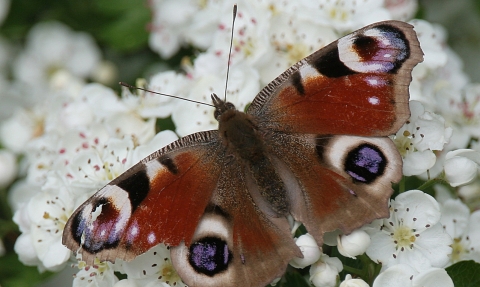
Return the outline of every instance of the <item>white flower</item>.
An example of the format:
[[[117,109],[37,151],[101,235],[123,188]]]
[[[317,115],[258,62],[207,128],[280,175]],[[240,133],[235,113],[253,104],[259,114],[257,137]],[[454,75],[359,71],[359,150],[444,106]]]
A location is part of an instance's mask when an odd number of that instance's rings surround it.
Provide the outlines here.
[[[310,280],[314,286],[321,287],[333,287],[337,285],[339,271],[340,273],[343,269],[343,266],[341,262],[338,258],[334,257],[329,257],[328,255],[322,254],[319,260],[311,266],[309,271],[310,275]]]
[[[164,244],[159,244],[143,254],[138,256],[132,262],[126,262],[119,260],[115,265],[117,270],[127,275],[129,280],[135,280],[138,284],[138,286],[164,286],[159,284],[163,283],[166,286],[177,286],[184,287],[186,286],[181,280],[174,268],[170,258],[170,252]],[[149,285],[156,283],[157,285]]]
[[[417,35],[423,52],[424,52],[424,61],[417,66],[421,67],[416,69],[423,69],[422,65],[432,70],[445,65],[447,61],[447,55],[444,47],[445,37],[445,33],[441,27],[441,26],[432,24],[424,20],[415,19],[408,22],[412,24]]]
[[[453,281],[444,269],[440,268],[430,268],[419,273],[406,264],[398,264],[387,269],[379,274],[380,275],[376,278],[372,287],[382,287],[386,286],[393,287],[453,287]]]
[[[47,88],[52,75],[55,75],[55,71],[65,70],[77,77],[84,79],[92,75],[94,70],[99,63],[101,55],[99,49],[91,36],[85,33],[75,32],[63,24],[58,22],[43,22],[35,25],[30,31],[27,37],[26,49],[21,53],[14,64],[13,68],[15,77],[32,88],[32,91],[37,90],[43,90]]]
[[[364,231],[360,229],[356,229],[351,234],[347,235],[341,234],[343,235],[338,235],[337,240],[337,246],[339,253],[346,257],[356,259],[355,255],[356,256],[363,254],[369,246],[371,241],[369,235]]]
[[[295,239],[295,243],[300,249],[303,255],[303,258],[295,258],[290,261],[290,265],[296,268],[304,268],[307,266],[311,265],[319,260],[322,253],[315,240],[311,235],[307,233]]]
[[[15,212],[19,209],[41,190],[41,186],[33,184],[24,179],[23,179],[14,183],[11,187],[9,191],[8,197],[8,201],[13,212]]]
[[[476,210],[480,209],[479,202],[480,204],[480,182],[477,178],[474,182],[470,184],[457,187],[457,190],[459,198],[461,198],[464,203],[468,205],[471,210]]]
[[[432,111],[438,111],[441,105],[450,106],[449,100],[457,97],[461,88],[467,83],[468,79],[462,69],[463,62],[447,47],[445,30],[438,25],[434,25],[422,20],[412,20],[409,24],[413,24],[419,38],[420,44],[424,53],[424,61],[416,66],[412,72],[412,82],[410,85],[410,99],[420,101]],[[449,115],[442,113],[445,117]]]
[[[176,126],[176,132],[181,136],[204,130],[218,129],[218,123],[213,115],[215,109],[211,106],[181,101],[178,101],[172,115],[172,119]],[[251,102],[260,88],[258,72],[245,63],[240,63],[231,67],[228,85],[227,95],[227,101],[233,103],[239,111],[244,111],[247,104]],[[199,75],[192,87],[187,98],[193,100],[211,104],[211,94],[216,93],[220,98],[224,99],[225,79],[222,74],[217,72],[211,74]]]
[[[408,176],[413,175],[419,175],[429,169],[435,164],[436,158],[433,150],[442,150],[445,143],[447,143],[452,134],[452,129],[445,126],[444,119],[440,116],[426,111],[421,103],[416,101],[410,101],[411,118],[396,134],[394,140],[404,160],[403,171],[404,175]]]
[[[149,142],[136,147],[133,151],[130,162],[134,164],[138,162],[152,153],[160,149],[176,140],[178,140],[178,136],[174,132],[170,130],[165,130],[156,134],[153,139]]]
[[[146,118],[156,117],[159,118],[165,118],[171,115],[172,109],[176,102],[181,100],[166,96],[138,90],[136,91],[136,95],[132,94],[128,88],[123,87],[122,97],[127,106],[136,111],[141,117]],[[185,97],[186,88],[189,83],[184,75],[171,71],[157,73],[151,78],[147,87],[142,87],[156,92],[179,97]]]
[[[114,285],[118,280],[114,273],[114,269],[112,268],[112,264],[108,262],[99,262],[97,259],[93,266],[86,265],[80,262],[78,266],[80,270],[76,275],[75,273],[72,287],[110,287]]]
[[[444,267],[449,261],[449,255],[453,249],[449,246],[453,243],[451,237],[444,231],[440,222],[440,207],[433,197],[419,190],[411,190],[398,195],[390,204],[390,217],[387,219],[383,219],[383,225],[375,231],[371,229],[367,232],[371,232],[371,244],[365,253],[374,261],[382,264],[382,270],[401,263],[407,264],[419,272],[427,269],[431,267]]]
[[[372,23],[390,19],[391,17],[388,11],[384,6],[383,1],[371,0],[365,0],[361,1],[351,0],[338,1],[322,0],[317,1],[303,0],[300,7],[299,11],[302,11],[303,16],[308,18],[320,24],[328,25],[339,31],[345,32],[357,29]]]
[[[133,141],[128,138],[123,139],[111,138],[104,144],[103,149],[91,148],[80,151],[72,158],[70,163],[63,170],[63,174],[66,180],[68,180],[70,186],[78,189],[78,191],[72,190],[75,194],[80,194],[90,191],[88,195],[93,191],[101,187],[121,174],[134,164],[132,161],[132,154],[134,147]]]
[[[404,21],[411,19],[417,11],[418,5],[418,0],[386,0],[385,3],[385,7],[387,8],[391,15],[392,19]]]
[[[445,178],[450,184],[450,185],[454,187],[467,184],[472,182],[476,178],[478,174],[478,166],[480,163],[480,153],[476,151],[469,149],[458,149],[460,150],[451,151],[447,153],[444,164]]]
[[[12,182],[17,174],[17,161],[16,157],[11,151],[4,149],[0,149],[0,188],[6,187],[8,185]]]
[[[151,26],[151,32],[149,40],[150,47],[164,58],[168,58],[175,54],[183,44],[190,43],[202,49],[208,48],[211,44],[214,33],[219,24],[220,18],[224,15],[230,15],[231,20],[231,13],[234,2],[230,1],[209,1],[201,2],[189,0],[157,0],[149,2],[153,13],[153,20]]]
[[[162,1],[156,0],[158,1],[151,1],[151,7],[153,11],[153,20],[149,42],[151,48],[155,51],[159,52],[162,57],[167,58],[172,56],[180,47],[183,44],[182,33],[188,26],[189,22],[196,11],[193,1],[188,0],[174,1],[176,0]]]
[[[363,280],[359,278],[355,278],[354,280],[350,274],[347,274],[344,281],[340,284],[340,287],[369,287],[369,285]]]
[[[463,87],[461,91],[457,91],[438,97],[440,100],[439,110],[443,113],[448,121],[452,124],[455,129],[452,139],[455,143],[452,147],[463,148],[469,144],[471,137],[477,138],[480,137],[480,84],[469,83]]]
[[[449,199],[442,204],[442,216],[440,220],[445,230],[454,240],[452,246],[453,250],[450,257],[451,261],[450,264],[451,264],[464,260],[475,260],[476,262],[480,262],[480,231],[477,226],[480,222],[480,211],[476,211],[471,214],[467,206],[459,200]]]
[[[109,61],[103,60],[98,64],[96,69],[93,72],[91,76],[92,80],[101,84],[106,85],[112,85],[117,78],[118,76],[118,70],[114,63]]]
[[[37,265],[40,271],[47,270],[54,271],[58,271],[64,268],[67,262],[70,257],[71,251],[61,243],[63,230],[67,220],[73,210],[73,200],[70,195],[65,186],[58,177],[50,177],[50,181],[44,186],[44,190],[33,197],[15,213],[14,220],[21,228],[22,233],[15,245],[15,251],[19,254],[19,258],[25,265]]]
[[[268,57],[273,52],[273,48],[270,44],[270,40],[268,36],[270,27],[271,11],[267,6],[261,5],[253,1],[241,0],[237,2],[239,8],[237,14],[234,30],[233,43],[231,55],[231,64],[237,64],[245,62],[252,67],[259,67],[267,64],[270,58]],[[232,13],[223,13],[212,43],[207,52],[218,55],[224,59],[223,63],[227,63],[228,56],[231,39]]]
[[[40,136],[44,131],[43,121],[44,111],[39,108],[35,108],[31,110],[19,109],[12,117],[0,124],[0,139],[5,147],[17,153],[21,153],[28,142],[33,138]]]
[[[270,21],[271,28],[269,30],[269,35],[270,43],[274,48],[271,53],[265,55],[269,60],[259,67],[260,76],[263,84],[267,84],[283,72],[292,65],[319,49],[336,40],[339,37],[331,27],[321,25],[308,19],[301,18],[298,14],[294,14],[290,11],[281,13],[275,13]]]

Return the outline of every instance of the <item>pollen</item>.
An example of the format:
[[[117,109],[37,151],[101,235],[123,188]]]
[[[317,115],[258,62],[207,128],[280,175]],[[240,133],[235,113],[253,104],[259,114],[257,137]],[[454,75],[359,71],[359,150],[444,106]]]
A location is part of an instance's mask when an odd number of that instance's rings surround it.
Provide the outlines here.
[[[178,274],[169,260],[162,265],[158,273],[156,274],[160,275],[157,277],[163,282],[180,282],[181,280]]]
[[[396,242],[397,248],[398,249],[409,247],[416,241],[416,237],[413,231],[413,230],[406,226],[400,226],[394,231],[393,236],[394,242]]]
[[[461,260],[465,255],[465,254],[469,253],[468,249],[466,248],[465,247],[462,243],[461,239],[456,238],[451,246],[452,248],[451,258],[453,262],[457,262]]]

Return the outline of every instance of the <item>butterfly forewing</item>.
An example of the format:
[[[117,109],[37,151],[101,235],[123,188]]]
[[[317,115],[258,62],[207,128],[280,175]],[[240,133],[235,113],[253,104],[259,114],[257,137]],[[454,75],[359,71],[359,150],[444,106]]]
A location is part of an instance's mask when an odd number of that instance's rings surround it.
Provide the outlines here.
[[[224,148],[218,141],[217,131],[193,134],[183,138],[152,154],[130,169],[100,190],[74,212],[67,224],[64,232],[63,243],[72,250],[81,250],[85,262],[92,264],[95,257],[113,262],[116,258],[130,260],[159,243],[177,246],[183,241],[189,244],[199,221],[209,201],[219,176],[222,152]]]
[[[411,70],[422,58],[422,52],[412,26],[406,23],[397,21],[388,21],[370,25],[340,39],[297,63],[269,84],[259,93],[250,106],[247,112],[258,117],[259,126],[269,130],[275,130],[291,133],[356,135],[365,136],[385,136],[395,133],[409,117],[408,98],[408,86],[411,80]]]

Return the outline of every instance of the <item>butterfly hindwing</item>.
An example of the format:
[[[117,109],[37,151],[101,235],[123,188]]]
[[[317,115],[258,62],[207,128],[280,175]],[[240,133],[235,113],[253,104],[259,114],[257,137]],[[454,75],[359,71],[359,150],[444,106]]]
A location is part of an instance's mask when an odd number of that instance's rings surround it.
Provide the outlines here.
[[[270,138],[272,145],[272,155],[284,181],[290,183],[289,192],[291,207],[291,213],[296,220],[302,222],[310,234],[312,234],[321,247],[323,240],[323,233],[340,229],[346,234],[377,218],[388,217],[388,201],[392,193],[391,182],[398,182],[401,177],[402,161],[392,141],[388,138],[379,137],[333,136],[301,135],[288,135],[281,133],[276,133]]]
[[[217,131],[189,135],[152,154],[101,189],[75,211],[65,228],[63,239],[63,244],[73,250],[77,250],[81,247],[84,261],[92,265],[95,257],[113,262],[116,258],[130,260],[143,253],[159,243],[177,246],[183,241],[189,244],[199,221],[211,197],[220,173],[221,152],[224,148],[219,144]]]
[[[231,287],[238,286],[264,286],[283,274],[288,263],[294,256],[302,257],[301,252],[294,243],[290,234],[289,224],[285,217],[274,217],[266,215],[259,207],[259,197],[252,195],[251,185],[248,184],[248,172],[238,163],[231,159],[225,166],[208,208],[202,218],[190,246],[181,245],[172,249],[172,261],[183,281],[190,286],[212,287],[219,286]]]
[[[388,21],[370,25],[344,37],[323,48],[294,65],[264,88],[253,101],[247,112],[258,118],[260,127],[291,133],[324,134],[337,134],[367,136],[385,136],[395,133],[409,117],[408,96],[408,86],[411,80],[411,70],[422,58],[422,53],[412,26],[403,22],[395,21]]]

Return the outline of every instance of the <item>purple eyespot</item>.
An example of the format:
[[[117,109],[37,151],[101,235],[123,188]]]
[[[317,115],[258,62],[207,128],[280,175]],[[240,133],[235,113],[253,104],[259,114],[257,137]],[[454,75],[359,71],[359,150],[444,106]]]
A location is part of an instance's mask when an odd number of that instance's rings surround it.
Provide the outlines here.
[[[384,173],[386,165],[386,158],[378,147],[371,144],[366,144],[366,143],[357,147],[349,152],[345,160],[345,170],[352,178],[355,182],[369,183],[373,182],[373,181]]]
[[[189,248],[189,264],[198,272],[209,276],[213,276],[228,269],[228,266],[232,259],[232,253],[228,248],[228,244],[222,239],[215,237],[205,237],[191,244]]]

